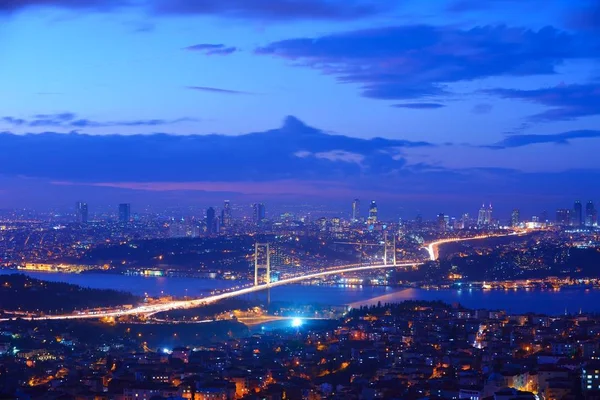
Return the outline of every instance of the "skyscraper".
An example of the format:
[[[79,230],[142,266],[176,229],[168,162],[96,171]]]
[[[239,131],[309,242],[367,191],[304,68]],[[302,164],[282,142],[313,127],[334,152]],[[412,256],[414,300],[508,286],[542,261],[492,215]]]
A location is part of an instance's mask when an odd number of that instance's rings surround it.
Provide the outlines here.
[[[206,222],[207,234],[211,235],[216,233],[216,231],[217,225],[215,216],[216,214],[215,210],[213,207],[209,207],[206,212]]]
[[[375,200],[372,200],[369,210],[369,217],[368,219],[370,224],[373,224],[377,222],[378,216],[378,208],[376,203]]]
[[[594,202],[590,200],[586,205],[585,222],[585,226],[590,227],[595,225],[597,220],[597,215],[595,207]]]
[[[520,223],[520,210],[518,209],[513,209],[513,210],[511,214],[511,226],[514,227],[518,227]]]
[[[77,202],[76,205],[76,221],[79,223],[84,224],[88,222],[88,204],[84,202]]]
[[[582,226],[582,220],[583,214],[582,205],[581,203],[578,199],[574,204],[573,212],[572,217],[572,222],[571,226],[578,227]]]
[[[478,226],[482,226],[485,224],[486,212],[485,206],[483,203],[480,209],[479,208],[477,223]]]
[[[123,204],[119,204],[119,222],[122,223],[126,223],[130,222],[131,216],[131,205],[128,203],[121,203]]]
[[[556,223],[559,225],[564,225],[562,226],[570,225],[571,221],[571,210],[567,209],[557,209],[556,212]]]
[[[265,205],[262,203],[255,203],[253,206],[253,215],[254,221],[257,225],[259,224],[265,219],[266,215]]]
[[[443,232],[446,231],[448,224],[447,226],[447,222],[445,214],[441,213],[437,215],[437,221],[438,229]]]
[[[548,224],[549,222],[548,214],[547,210],[543,210],[541,214],[540,221],[540,222],[544,224]]]
[[[221,215],[221,225],[224,227],[230,227],[232,223],[231,209],[230,202],[229,200],[225,200],[223,209]]]
[[[352,221],[355,222],[359,221],[360,219],[360,200],[355,198],[352,204]]]
[[[486,209],[485,204],[482,204],[481,208],[479,209],[477,222],[478,226],[487,226],[491,224],[492,222],[492,207],[491,203]]]

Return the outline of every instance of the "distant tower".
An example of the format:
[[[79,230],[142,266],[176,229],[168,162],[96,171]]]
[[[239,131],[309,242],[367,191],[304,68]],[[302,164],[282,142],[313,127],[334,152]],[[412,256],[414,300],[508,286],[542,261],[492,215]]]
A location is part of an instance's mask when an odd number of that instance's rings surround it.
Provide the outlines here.
[[[437,222],[438,228],[441,232],[445,232],[447,229],[447,224],[446,215],[443,213],[441,213],[437,215]]]
[[[485,225],[491,225],[493,220],[492,217],[492,211],[493,211],[491,203],[490,204],[487,210],[486,211]]]
[[[570,225],[571,221],[571,210],[567,209],[557,209],[556,212],[556,224],[565,226]]]
[[[372,224],[376,223],[378,219],[378,208],[376,203],[375,200],[373,200],[370,205],[369,212],[369,223]]]
[[[360,200],[355,198],[352,204],[352,222],[358,222],[360,219]]]
[[[487,211],[484,204],[483,203],[480,209],[479,208],[477,223],[478,226],[485,226],[486,216]]]
[[[253,205],[253,216],[255,224],[259,225],[265,218],[266,216],[265,205],[262,203],[257,203]]]
[[[586,205],[585,224],[585,226],[590,227],[594,226],[596,224],[597,220],[597,215],[595,207],[594,202],[590,200]]]
[[[230,227],[232,223],[231,209],[230,202],[229,200],[225,200],[223,209],[221,215],[221,225],[224,227]]]
[[[215,210],[213,207],[209,207],[206,212],[206,220],[207,234],[211,235],[212,234],[216,233],[216,229],[217,225],[215,215]]]
[[[513,209],[511,216],[511,226],[514,227],[518,227],[520,223],[520,210],[518,209]]]
[[[76,205],[76,221],[81,224],[84,224],[88,222],[88,204],[84,202],[77,202]]]
[[[131,205],[128,203],[121,203],[123,204],[119,204],[119,222],[122,223],[126,223],[130,222],[131,216]]]
[[[578,199],[574,204],[573,212],[572,217],[572,225],[576,227],[580,227],[582,224],[582,214],[583,216],[582,209],[582,205],[581,203]]]

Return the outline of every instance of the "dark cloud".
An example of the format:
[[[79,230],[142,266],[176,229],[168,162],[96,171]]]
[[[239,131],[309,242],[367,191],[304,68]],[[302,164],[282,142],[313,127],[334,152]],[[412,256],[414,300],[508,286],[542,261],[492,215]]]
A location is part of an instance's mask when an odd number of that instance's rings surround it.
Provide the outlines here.
[[[12,12],[31,7],[55,7],[79,10],[101,10],[105,11],[122,6],[128,6],[133,4],[134,0],[0,0],[0,12]]]
[[[17,126],[42,127],[86,128],[108,127],[131,126],[129,127],[152,126],[157,126],[166,125],[184,122],[192,122],[198,120],[193,118],[181,118],[168,120],[164,119],[134,120],[110,121],[98,121],[82,118],[78,118],[76,114],[72,113],[59,113],[57,114],[39,114],[35,115],[30,119],[17,118],[8,116],[0,118],[1,122]]]
[[[151,0],[155,12],[160,14],[213,15],[244,19],[279,20],[313,19],[344,20],[363,18],[377,14],[390,9],[390,6],[374,0]]]
[[[447,84],[496,76],[523,76],[556,73],[556,67],[568,59],[596,56],[589,44],[573,34],[548,27],[538,30],[497,26],[480,27],[464,30],[453,27],[438,27],[423,25],[416,25],[353,31],[319,37],[290,39],[271,43],[256,50],[258,54],[280,57],[290,60],[297,66],[313,68],[336,77],[340,82],[361,84],[363,96],[382,99],[410,99],[447,94]]]
[[[229,55],[239,50],[235,47],[229,46],[222,44],[198,44],[186,47],[185,50],[191,51],[195,51],[200,52],[206,55]]]
[[[252,95],[256,93],[234,90],[220,88],[201,86],[188,86],[187,88],[191,90],[202,91],[207,92],[224,94],[241,95]]]
[[[18,126],[24,125],[28,122],[26,120],[19,118],[12,117],[8,116],[9,117],[4,117],[0,118],[0,122],[1,121],[5,123]]]
[[[395,104],[391,106],[397,108],[419,109],[437,109],[445,107],[445,105],[444,104],[436,103],[406,103],[402,104]]]
[[[512,10],[519,9],[536,7],[547,0],[529,0],[525,1],[521,0],[484,0],[486,1],[478,0],[451,0],[447,6],[447,10],[453,12],[460,12],[477,11],[488,10],[498,8],[508,7]]]
[[[579,6],[566,13],[566,24],[572,29],[591,32],[597,34],[600,29],[600,3],[596,0],[581,0],[577,5]]]
[[[551,107],[553,108],[530,117],[531,120],[539,122],[548,121],[558,121],[573,120],[582,117],[591,116],[600,114],[600,83],[590,83],[588,84],[573,84],[569,85],[563,84],[554,87],[531,90],[503,89],[497,89],[485,90],[486,93],[499,96],[503,98],[523,100]]]
[[[472,113],[477,114],[487,114],[491,112],[493,108],[493,104],[482,103],[480,104],[476,104],[472,109]]]
[[[568,145],[572,139],[581,139],[600,138],[600,130],[576,130],[555,134],[538,135],[532,134],[516,134],[508,136],[501,141],[493,145],[484,147],[496,149],[502,149],[520,147],[538,144],[550,143],[564,145]]]
[[[158,181],[181,182],[201,180],[212,181],[298,179],[332,179],[339,177],[392,173],[403,169],[405,164],[399,149],[410,147],[428,147],[429,143],[377,138],[369,140],[326,134],[290,116],[281,128],[269,131],[235,136],[210,135],[178,136],[164,134],[144,135],[107,135],[59,134],[53,133],[18,135],[6,133],[0,135],[0,156],[3,160],[0,173],[11,176],[19,175],[57,180],[92,182],[139,182]]]
[[[384,4],[376,0],[0,0],[0,12],[13,12],[32,7],[50,7],[79,10],[108,11],[125,7],[136,7],[157,15],[212,15],[229,18],[242,19],[254,19],[267,21],[312,20],[316,19],[327,20],[347,20],[360,19],[379,14],[392,9],[392,4]]]
[[[89,199],[92,205],[129,201],[139,204],[214,204],[228,198],[241,202],[267,201],[271,204],[278,201],[341,201],[346,205],[352,198],[377,199],[383,214],[396,218],[398,204],[411,212],[406,217],[414,217],[419,210],[430,215],[468,211],[470,206],[475,210],[482,200],[493,200],[496,211],[501,204],[507,210],[529,203],[538,207],[557,206],[582,195],[599,197],[600,190],[588,183],[597,180],[599,172],[591,170],[533,174],[510,169],[486,168],[451,169],[422,163],[417,165],[408,164],[403,155],[410,148],[433,148],[431,143],[378,138],[363,139],[328,134],[309,126],[290,116],[281,128],[236,136],[212,135],[181,136],[162,134],[125,136],[44,133],[20,135],[0,132],[0,187],[0,200],[4,205],[27,206],[71,205],[76,199]],[[507,147],[546,142],[564,143],[571,139],[583,137],[600,137],[599,131],[587,133],[575,132],[532,139],[509,137],[502,145]]]

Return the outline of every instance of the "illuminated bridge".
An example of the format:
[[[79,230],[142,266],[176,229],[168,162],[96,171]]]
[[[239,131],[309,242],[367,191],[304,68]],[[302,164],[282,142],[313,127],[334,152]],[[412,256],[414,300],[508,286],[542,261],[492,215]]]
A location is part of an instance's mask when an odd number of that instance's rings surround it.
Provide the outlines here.
[[[271,288],[324,277],[332,275],[390,268],[410,268],[422,265],[424,261],[404,262],[396,262],[395,255],[395,240],[394,243],[394,254],[390,254],[387,244],[383,244],[385,247],[383,263],[371,265],[353,264],[334,267],[316,272],[287,277],[272,282],[270,278],[270,253],[268,249],[268,244],[256,243],[254,259],[255,269],[255,280],[254,285],[249,285],[245,287],[199,298],[182,300],[176,300],[154,304],[143,305],[128,309],[120,308],[59,315],[31,316],[31,320],[56,320],[79,319],[92,319],[116,317],[131,315],[150,315],[167,311],[193,308],[226,299],[257,292]],[[438,249],[440,245],[453,242],[522,234],[525,232],[517,233],[511,232],[510,234],[496,235],[487,235],[465,238],[451,238],[439,240],[431,243],[424,247],[428,251],[430,260],[436,260],[439,255]],[[267,250],[266,264],[259,261],[259,249],[263,245]],[[259,285],[259,269],[267,269],[266,283]]]

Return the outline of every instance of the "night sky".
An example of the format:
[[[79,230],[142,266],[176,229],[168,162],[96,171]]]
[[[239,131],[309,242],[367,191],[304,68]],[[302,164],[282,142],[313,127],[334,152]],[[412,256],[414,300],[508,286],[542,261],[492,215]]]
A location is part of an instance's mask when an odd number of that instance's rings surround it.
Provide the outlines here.
[[[353,198],[377,199],[380,206],[411,217],[415,214],[474,212],[482,202],[491,202],[503,213],[517,206],[530,214],[571,205],[575,199],[600,201],[600,2],[595,0],[400,0],[0,0],[0,208],[70,206],[80,199],[97,206],[128,201],[139,204],[220,204],[225,198],[240,202],[349,204]]]

